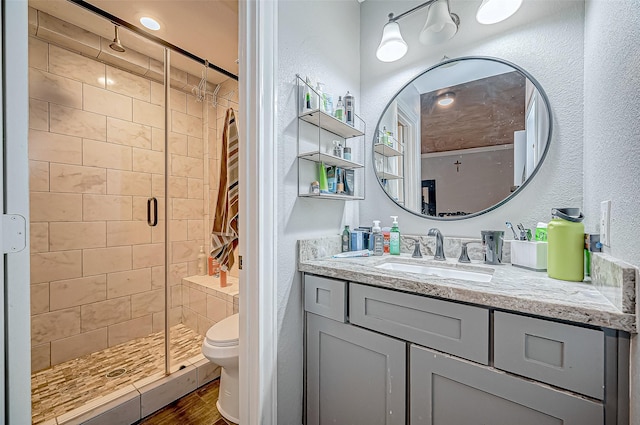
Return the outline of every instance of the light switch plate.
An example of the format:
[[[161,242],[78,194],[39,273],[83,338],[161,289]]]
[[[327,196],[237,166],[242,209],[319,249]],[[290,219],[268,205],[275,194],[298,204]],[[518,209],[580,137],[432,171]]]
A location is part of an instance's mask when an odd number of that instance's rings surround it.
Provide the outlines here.
[[[604,246],[610,246],[610,221],[611,201],[610,200],[606,201],[601,201],[600,228],[600,240]]]

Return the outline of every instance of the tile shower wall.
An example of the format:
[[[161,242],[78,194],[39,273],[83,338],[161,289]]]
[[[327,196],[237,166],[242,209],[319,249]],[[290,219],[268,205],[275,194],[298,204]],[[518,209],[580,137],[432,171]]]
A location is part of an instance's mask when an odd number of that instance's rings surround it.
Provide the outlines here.
[[[38,370],[160,330],[164,327],[164,222],[151,229],[146,222],[146,204],[148,196],[159,198],[160,219],[164,220],[164,120],[163,85],[69,51],[31,36],[29,43],[30,115],[29,149],[31,205],[31,250],[32,370]],[[172,200],[170,286],[171,324],[182,322],[182,301],[181,278],[197,273],[197,253],[207,236],[208,186],[218,173],[205,177],[205,148],[212,146],[211,152],[218,152],[215,140],[203,143],[208,134],[216,134],[216,119],[205,125],[206,116],[216,117],[215,108],[211,112],[189,94],[171,89],[171,108],[169,188]]]

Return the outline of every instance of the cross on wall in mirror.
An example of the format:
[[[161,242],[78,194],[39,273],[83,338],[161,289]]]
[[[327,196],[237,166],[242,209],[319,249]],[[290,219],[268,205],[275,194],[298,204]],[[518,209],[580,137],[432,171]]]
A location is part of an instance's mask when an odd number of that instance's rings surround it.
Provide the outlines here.
[[[459,172],[459,167],[462,163],[458,160],[453,164],[457,166],[456,167],[457,172]]]

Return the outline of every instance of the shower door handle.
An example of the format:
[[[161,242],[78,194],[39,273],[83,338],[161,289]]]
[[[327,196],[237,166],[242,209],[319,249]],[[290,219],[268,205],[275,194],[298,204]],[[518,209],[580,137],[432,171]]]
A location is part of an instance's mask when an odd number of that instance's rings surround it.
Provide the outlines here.
[[[147,199],[147,222],[149,226],[153,227],[157,225],[158,221],[158,203],[156,197],[152,197]]]

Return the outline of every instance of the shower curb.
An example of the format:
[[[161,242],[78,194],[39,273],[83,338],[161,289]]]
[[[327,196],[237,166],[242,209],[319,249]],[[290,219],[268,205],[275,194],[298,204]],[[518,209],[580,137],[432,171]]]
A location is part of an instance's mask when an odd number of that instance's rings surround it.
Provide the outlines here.
[[[173,367],[169,376],[162,373],[156,374],[133,383],[104,396],[95,399],[82,406],[43,423],[43,425],[131,425],[189,393],[220,377],[220,367],[210,362],[201,353]]]

